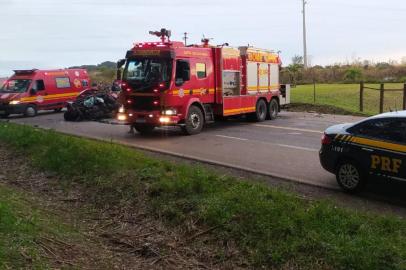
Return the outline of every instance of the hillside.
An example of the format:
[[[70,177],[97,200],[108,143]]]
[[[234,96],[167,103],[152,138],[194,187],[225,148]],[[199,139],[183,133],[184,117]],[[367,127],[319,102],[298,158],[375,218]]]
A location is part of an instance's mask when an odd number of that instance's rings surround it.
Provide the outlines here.
[[[110,83],[116,78],[116,62],[106,61],[96,65],[89,65],[73,66],[69,68],[83,68],[87,70],[93,82],[97,82]]]

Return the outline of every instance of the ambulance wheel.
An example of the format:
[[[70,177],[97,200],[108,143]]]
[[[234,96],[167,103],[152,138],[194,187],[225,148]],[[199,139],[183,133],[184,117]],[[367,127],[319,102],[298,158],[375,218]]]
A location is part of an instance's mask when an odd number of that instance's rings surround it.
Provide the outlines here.
[[[277,116],[279,111],[279,105],[276,99],[271,99],[271,100],[268,107],[269,109],[268,113],[270,121],[276,119]]]
[[[142,135],[151,133],[154,129],[155,127],[151,125],[142,125],[138,124],[133,126],[136,131]]]
[[[182,131],[183,131],[185,135],[194,135],[200,133],[203,127],[204,123],[204,118],[201,109],[196,106],[192,105],[193,106],[190,106],[184,126],[182,126]]]
[[[345,192],[352,193],[356,193],[360,191],[365,187],[366,183],[366,178],[364,173],[359,165],[355,162],[351,160],[342,160],[338,165],[336,169],[336,179],[339,185]]]
[[[266,102],[262,99],[261,99],[257,102],[256,107],[256,112],[248,115],[249,120],[255,121],[258,122],[262,122],[266,120],[267,114],[267,106]]]
[[[33,105],[28,105],[25,110],[24,115],[24,116],[28,117],[32,117],[36,116],[37,112],[37,110],[35,106]]]

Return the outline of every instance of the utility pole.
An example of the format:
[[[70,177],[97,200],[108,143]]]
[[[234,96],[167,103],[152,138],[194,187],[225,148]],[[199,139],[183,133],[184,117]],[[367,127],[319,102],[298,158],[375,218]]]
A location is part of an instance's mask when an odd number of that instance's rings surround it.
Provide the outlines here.
[[[184,32],[184,38],[183,36],[185,46],[187,46],[187,42],[188,36],[187,37],[188,33],[186,32]]]
[[[307,51],[306,28],[306,6],[307,2],[306,0],[302,0],[303,4],[303,8],[302,12],[303,16],[303,46],[304,54],[303,58],[304,62],[304,66],[305,70],[308,66]]]

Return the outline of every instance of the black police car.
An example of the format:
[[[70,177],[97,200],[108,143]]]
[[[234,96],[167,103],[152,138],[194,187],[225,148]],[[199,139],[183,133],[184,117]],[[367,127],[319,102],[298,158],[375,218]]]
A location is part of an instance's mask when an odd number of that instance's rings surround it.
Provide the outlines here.
[[[378,177],[390,180],[406,181],[406,111],[398,111],[377,115],[353,124],[342,124],[333,126],[326,129],[322,137],[322,145],[319,155],[321,164],[324,169],[335,174],[337,181],[341,188],[348,192],[355,192],[359,191],[364,187],[368,180],[374,177]]]

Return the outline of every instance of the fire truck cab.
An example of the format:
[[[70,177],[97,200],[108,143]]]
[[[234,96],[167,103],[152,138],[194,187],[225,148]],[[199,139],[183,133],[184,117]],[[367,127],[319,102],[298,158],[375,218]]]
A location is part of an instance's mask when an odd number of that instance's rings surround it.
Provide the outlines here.
[[[271,51],[246,47],[233,48],[226,46],[210,46],[207,39],[202,40],[203,44],[186,46],[181,42],[175,42],[169,41],[170,32],[162,28],[161,32],[151,32],[161,38],[161,42],[136,43],[132,49],[127,52],[122,77],[121,107],[117,118],[131,125],[140,133],[147,133],[157,126],[176,125],[181,127],[185,134],[191,135],[199,133],[205,123],[213,122],[216,117],[222,117],[245,114],[254,121],[262,121],[275,118],[279,111],[279,99],[280,95],[279,74],[281,62],[279,56]]]

